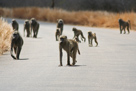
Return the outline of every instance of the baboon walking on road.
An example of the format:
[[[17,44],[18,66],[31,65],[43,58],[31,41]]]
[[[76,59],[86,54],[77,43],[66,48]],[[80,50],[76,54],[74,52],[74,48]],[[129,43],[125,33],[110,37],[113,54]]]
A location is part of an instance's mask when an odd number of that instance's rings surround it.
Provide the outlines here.
[[[37,38],[37,36],[40,24],[39,26],[39,24],[35,18],[33,18],[29,21],[31,21],[31,33],[33,29],[33,37],[36,38]]]
[[[23,40],[18,31],[15,31],[12,36],[11,44],[11,48],[10,53],[13,59],[19,59],[20,54],[23,44]],[[13,48],[16,55],[16,58],[13,54]]]
[[[61,34],[61,32],[60,28],[57,28],[55,34],[56,41],[58,41]]]
[[[128,34],[129,32],[130,34],[129,27],[131,30],[131,27],[130,20],[129,20],[126,22],[121,19],[118,20],[120,29],[120,34],[122,34],[122,30],[124,30],[124,35],[126,33],[125,28],[127,27]]]
[[[91,46],[92,48],[93,44],[93,38],[96,44],[96,46],[98,46],[97,37],[96,38],[96,33],[92,33],[90,30],[88,33],[88,42],[89,46]]]
[[[76,38],[78,39],[75,39],[79,41],[77,42],[81,42],[78,37],[80,36],[78,35],[81,35],[81,39],[83,42],[83,38],[85,43],[86,39],[84,36],[82,31],[78,29],[74,28],[73,27],[74,37],[73,38],[77,37]]]
[[[17,30],[18,32],[19,26],[19,25],[15,19],[12,19],[12,24],[13,30]]]
[[[25,29],[27,33],[27,37],[30,37],[31,35],[30,24],[29,20],[25,20],[24,25],[24,37],[25,35]]]
[[[63,32],[63,27],[64,23],[62,19],[58,19],[57,22],[57,28],[60,28],[61,32],[61,36]]]
[[[71,66],[70,61],[70,57],[72,57],[73,61],[72,65],[75,65],[76,61],[76,56],[77,50],[80,55],[79,46],[78,48],[78,43],[75,41],[71,39],[67,39],[67,36],[61,36],[60,39],[59,47],[60,57],[60,66],[62,66],[62,57],[63,53],[62,55],[62,49],[64,49],[67,53],[67,65]]]

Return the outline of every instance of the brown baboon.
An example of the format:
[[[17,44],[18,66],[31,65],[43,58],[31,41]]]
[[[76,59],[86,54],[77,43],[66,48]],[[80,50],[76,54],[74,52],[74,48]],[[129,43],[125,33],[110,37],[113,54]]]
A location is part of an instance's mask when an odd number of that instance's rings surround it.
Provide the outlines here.
[[[27,37],[30,37],[31,33],[29,20],[25,20],[24,25],[24,37],[25,35],[25,29],[27,33]]]
[[[35,18],[33,18],[29,21],[31,21],[31,33],[33,29],[33,37],[36,38],[37,38],[37,36],[40,24],[39,26],[39,24]]]
[[[23,44],[23,40],[18,31],[15,31],[12,36],[11,44],[11,48],[10,52],[13,59],[19,59],[20,54]],[[13,54],[13,48],[16,55],[16,58]]]
[[[96,45],[97,46],[98,46],[97,37],[96,38],[96,33],[92,33],[90,30],[88,33],[88,42],[89,46],[93,47],[91,46],[93,46],[93,42],[92,44],[94,38]],[[91,43],[90,44],[90,42],[91,42]]]
[[[56,31],[55,36],[57,42],[61,34],[61,32],[60,28],[57,28]]]
[[[127,27],[128,34],[129,32],[130,34],[129,27],[131,30],[131,27],[130,20],[129,20],[126,22],[121,19],[118,20],[120,29],[120,34],[122,34],[122,30],[124,30],[124,35],[126,33],[125,28]]]
[[[12,19],[12,24],[13,30],[17,30],[18,32],[19,26],[19,25],[15,19]]]
[[[83,42],[83,38],[85,43],[86,39],[83,34],[81,30],[74,28],[73,29],[74,33],[74,37],[73,38],[77,37],[77,40],[80,41],[78,37],[80,36],[78,35],[81,35],[81,39]]]
[[[62,36],[64,22],[63,21],[62,19],[58,19],[57,22],[57,28],[60,28],[61,30],[61,34]]]
[[[67,36],[60,36],[59,50],[60,54],[60,66],[62,66],[62,57],[63,53],[62,55],[62,49],[64,49],[67,53],[67,65],[71,66],[70,61],[70,56],[73,60],[72,66],[73,65],[75,65],[76,61],[76,56],[77,50],[80,55],[79,46],[78,48],[78,43],[75,41],[71,39],[67,39]]]

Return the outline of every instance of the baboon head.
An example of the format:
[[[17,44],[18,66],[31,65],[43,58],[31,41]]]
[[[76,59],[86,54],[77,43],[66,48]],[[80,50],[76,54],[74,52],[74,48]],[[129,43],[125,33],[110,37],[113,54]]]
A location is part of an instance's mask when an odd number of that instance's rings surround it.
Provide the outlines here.
[[[36,19],[34,18],[31,19],[31,24],[34,25],[36,24]]]
[[[71,30],[76,31],[77,29],[75,27]]]
[[[56,20],[58,21],[58,23],[60,26],[63,25],[63,20],[61,19]]]
[[[17,21],[14,19],[12,19],[12,23],[15,23]]]
[[[20,36],[18,31],[15,31],[13,34],[13,40],[17,40]]]
[[[92,36],[93,35],[91,31],[89,31],[88,34],[90,36]]]
[[[25,24],[28,25],[29,24],[29,20],[25,20]]]
[[[64,36],[60,36],[60,43],[63,43],[67,41],[67,36],[63,35]]]

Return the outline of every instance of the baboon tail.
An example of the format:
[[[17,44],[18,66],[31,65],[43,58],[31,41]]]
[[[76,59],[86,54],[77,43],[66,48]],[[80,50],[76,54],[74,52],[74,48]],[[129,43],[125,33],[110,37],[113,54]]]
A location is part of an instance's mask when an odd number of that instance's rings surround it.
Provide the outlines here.
[[[80,56],[80,52],[78,48],[78,53]]]

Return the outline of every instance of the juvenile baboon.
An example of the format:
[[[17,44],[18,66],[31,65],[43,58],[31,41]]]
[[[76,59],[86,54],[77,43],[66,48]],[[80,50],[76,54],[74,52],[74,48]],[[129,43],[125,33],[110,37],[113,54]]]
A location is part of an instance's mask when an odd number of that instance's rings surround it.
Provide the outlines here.
[[[58,19],[57,22],[57,28],[60,28],[61,30],[61,34],[62,36],[64,22],[63,21],[62,19]]]
[[[83,34],[81,30],[74,28],[73,27],[74,37],[73,38],[77,37],[77,40],[81,42],[78,37],[80,36],[78,35],[81,35],[81,39],[83,42],[83,38],[85,43],[86,39]]]
[[[59,38],[61,34],[61,32],[60,28],[57,28],[55,34],[56,41],[58,41]]]
[[[36,38],[37,38],[37,36],[40,24],[39,26],[39,24],[35,18],[33,18],[29,21],[31,21],[31,33],[33,29],[33,37]]]
[[[127,27],[128,34],[129,32],[130,34],[129,27],[131,30],[131,27],[130,20],[129,20],[126,22],[121,19],[118,20],[120,29],[120,34],[122,34],[122,30],[124,30],[124,35],[126,33],[125,28]]]
[[[12,24],[13,30],[17,30],[18,32],[19,26],[19,25],[15,19],[12,19]]]
[[[23,40],[18,31],[14,31],[13,36],[12,34],[11,47],[10,53],[13,59],[19,59],[20,54],[23,44]],[[16,58],[13,54],[13,48],[16,55]]]
[[[91,46],[92,48],[93,44],[92,41],[93,43],[93,38],[96,44],[96,46],[98,46],[97,37],[96,38],[96,33],[92,33],[90,30],[88,33],[88,42],[89,46]],[[90,44],[90,42],[91,42],[91,43]]]
[[[73,65],[75,65],[76,61],[76,56],[77,50],[80,55],[79,46],[78,48],[78,43],[75,41],[71,39],[67,39],[67,36],[60,36],[59,50],[60,54],[60,66],[62,66],[62,57],[63,53],[62,55],[62,49],[64,49],[67,53],[67,65],[71,66],[70,61],[70,56],[73,60],[72,66]]]
[[[25,35],[25,29],[27,33],[27,37],[30,37],[31,33],[30,27],[30,23],[29,20],[25,20],[24,25],[24,37]]]

